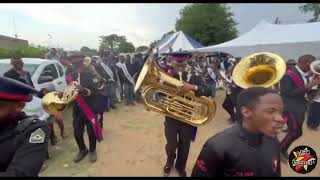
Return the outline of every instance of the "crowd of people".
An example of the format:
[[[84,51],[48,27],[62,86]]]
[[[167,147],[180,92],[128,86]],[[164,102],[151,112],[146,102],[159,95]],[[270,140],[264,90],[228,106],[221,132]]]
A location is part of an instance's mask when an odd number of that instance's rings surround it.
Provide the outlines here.
[[[232,81],[233,70],[242,57],[235,57],[222,53],[216,53],[200,56],[185,52],[171,52],[166,54],[155,54],[157,65],[171,76],[179,80],[179,72],[183,72],[182,77],[184,84],[180,93],[195,91],[197,96],[206,96],[215,98],[217,88],[222,87],[227,91],[222,107],[230,114],[230,122],[233,126],[215,135],[206,142],[194,166],[191,176],[281,176],[280,159],[280,153],[283,159],[288,159],[288,149],[292,143],[302,135],[302,125],[304,121],[305,113],[309,112],[307,122],[310,129],[316,129],[320,123],[320,115],[317,111],[320,101],[318,96],[306,99],[306,94],[312,94],[320,83],[320,79],[311,73],[309,64],[317,59],[311,55],[303,55],[297,60],[287,60],[287,72],[275,88],[252,87],[244,90]],[[55,49],[50,50],[44,58],[58,60],[66,67],[66,80],[68,84],[80,79],[79,94],[72,107],[73,129],[73,135],[78,147],[79,151],[74,158],[74,162],[78,163],[88,155],[91,163],[97,162],[96,143],[103,140],[103,115],[111,109],[118,109],[117,104],[124,101],[126,106],[134,106],[136,102],[141,102],[141,95],[138,91],[134,92],[135,83],[144,64],[152,51],[151,47],[146,54],[137,53],[132,58],[129,54],[125,56],[106,51],[102,52],[99,56],[88,57],[81,53],[76,53],[68,56],[64,54],[59,58]],[[24,132],[21,139],[22,143],[15,146],[15,150],[1,153],[5,160],[0,162],[0,175],[37,176],[43,164],[45,158],[49,158],[48,149],[48,140],[54,146],[57,142],[57,137],[54,130],[54,122],[59,125],[61,138],[65,138],[66,134],[61,113],[52,115],[45,112],[41,106],[41,98],[55,89],[52,84],[38,91],[34,89],[29,73],[23,69],[23,60],[17,56],[11,59],[12,68],[0,78],[0,113],[1,133],[13,133],[16,128]],[[186,166],[191,142],[195,140],[197,128],[171,117],[165,116],[164,132],[167,142],[165,148],[167,160],[163,170],[164,176],[168,176],[174,164],[180,176],[187,176]],[[286,136],[279,142],[276,135],[281,131],[287,131]],[[89,137],[89,149],[84,141],[85,126]],[[243,162],[243,158],[252,160],[252,156],[257,157],[253,165]],[[0,147],[12,145],[8,136],[5,144],[1,142]],[[31,115],[37,116],[28,120]],[[282,128],[286,123],[287,129]],[[31,158],[32,164],[27,163]]]

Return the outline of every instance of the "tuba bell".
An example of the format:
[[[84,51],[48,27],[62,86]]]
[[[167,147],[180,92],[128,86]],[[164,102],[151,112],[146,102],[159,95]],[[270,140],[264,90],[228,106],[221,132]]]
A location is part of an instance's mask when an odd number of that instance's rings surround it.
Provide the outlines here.
[[[235,67],[232,74],[232,77],[235,84],[244,89],[257,86],[266,87],[270,88],[277,83],[278,83],[285,73],[286,69],[286,65],[284,59],[278,55],[270,52],[258,52],[260,53],[255,53],[248,56],[240,60],[240,61]]]
[[[60,92],[50,92],[45,95],[42,99],[42,105],[45,111],[50,114],[53,115],[58,114],[56,113],[64,111],[67,107],[67,105],[74,101],[79,93],[79,89],[77,87],[79,83],[76,81],[74,81],[70,83],[63,92],[61,97],[59,96],[60,94]]]
[[[144,65],[138,78],[134,89],[135,93],[138,89],[141,89],[142,98],[147,109],[149,109],[165,115],[179,120],[193,126],[199,126],[204,124],[212,120],[216,111],[216,105],[214,101],[210,98],[204,96],[200,97],[195,96],[194,92],[190,91],[183,95],[177,95],[178,90],[183,86],[183,81],[174,78],[168,75],[164,72],[156,65],[153,52],[148,58]]]

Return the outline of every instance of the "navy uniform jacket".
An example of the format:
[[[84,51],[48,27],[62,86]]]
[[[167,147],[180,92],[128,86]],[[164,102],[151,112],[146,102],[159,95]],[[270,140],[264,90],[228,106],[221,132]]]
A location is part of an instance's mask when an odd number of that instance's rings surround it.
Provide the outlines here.
[[[25,119],[27,118],[23,112],[20,115],[12,119],[1,120],[0,127],[0,177],[7,176],[16,176],[21,177],[25,176],[34,177],[38,176],[38,174],[46,157],[47,150],[48,136],[48,129],[45,122],[33,118]],[[34,138],[37,133],[43,136],[38,136],[38,142]]]
[[[310,90],[304,87],[306,86],[298,86],[290,75],[287,74],[286,73],[280,81],[280,93],[284,103],[284,109],[285,111],[294,112],[302,112],[302,113],[306,112],[308,100],[305,98],[305,94]],[[302,80],[303,82],[302,76],[295,67],[292,69]]]
[[[209,139],[207,141],[203,147],[193,168],[192,177],[201,177],[234,176],[281,176],[280,159],[280,146],[279,141],[275,138],[270,138],[265,136],[253,134],[244,129],[238,122],[237,124],[215,135]]]
[[[83,99],[94,113],[99,113],[101,112],[103,108],[101,105],[101,100],[103,100],[101,93],[99,89],[101,85],[101,81],[99,81],[95,74],[96,73],[91,73],[87,71],[83,71],[85,72],[80,73],[80,84],[83,89],[80,91],[80,95],[82,95]],[[74,106],[73,105],[73,110],[74,114],[72,115],[77,115],[77,112],[81,111],[77,104],[76,102]],[[73,72],[71,74],[74,78],[74,80],[77,80],[78,76],[78,74]],[[87,90],[83,90],[87,88],[90,92],[91,93],[87,94]]]

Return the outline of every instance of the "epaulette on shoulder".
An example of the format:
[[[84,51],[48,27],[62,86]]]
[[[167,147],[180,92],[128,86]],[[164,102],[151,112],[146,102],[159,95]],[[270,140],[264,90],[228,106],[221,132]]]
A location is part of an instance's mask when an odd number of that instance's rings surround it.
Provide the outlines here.
[[[30,117],[27,117],[19,121],[17,127],[16,125],[15,131],[19,133],[22,133],[32,125],[32,124],[39,123],[40,121],[37,117],[33,116],[28,116]]]

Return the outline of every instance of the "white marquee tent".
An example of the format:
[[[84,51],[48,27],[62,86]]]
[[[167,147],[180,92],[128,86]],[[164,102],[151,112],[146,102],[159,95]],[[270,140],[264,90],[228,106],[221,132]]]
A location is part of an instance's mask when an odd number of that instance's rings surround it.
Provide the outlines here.
[[[239,37],[221,44],[206,47],[193,50],[191,51],[202,52],[223,52],[228,53],[236,57],[243,57],[252,53],[258,52],[265,51],[273,52],[278,54],[287,60],[289,59],[293,59],[297,60],[301,55],[306,54],[310,54],[319,57],[320,55],[320,22],[307,23],[303,24],[297,24],[283,25],[271,24],[262,19],[252,30],[244,34]]]
[[[181,31],[175,33],[167,35],[160,40],[155,47],[154,51],[156,51],[156,48],[159,48],[158,54],[168,53],[171,47],[173,51],[181,51],[179,50],[186,51],[204,47],[203,45],[192,38]]]

